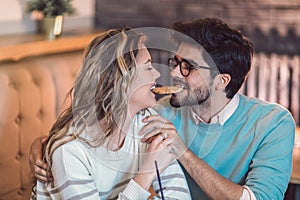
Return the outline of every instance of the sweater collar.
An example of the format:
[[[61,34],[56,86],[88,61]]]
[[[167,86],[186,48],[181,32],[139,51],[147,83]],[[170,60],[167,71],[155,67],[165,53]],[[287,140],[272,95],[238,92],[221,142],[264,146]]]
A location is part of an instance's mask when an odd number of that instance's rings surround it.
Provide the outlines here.
[[[239,103],[239,100],[240,98],[238,94],[235,94],[234,96],[224,108],[218,113],[214,116],[212,118],[210,123],[206,123],[198,114],[193,111],[193,109],[189,109],[191,110],[191,116],[193,121],[197,126],[201,121],[201,123],[210,124],[218,124],[223,125],[233,114],[237,108]]]

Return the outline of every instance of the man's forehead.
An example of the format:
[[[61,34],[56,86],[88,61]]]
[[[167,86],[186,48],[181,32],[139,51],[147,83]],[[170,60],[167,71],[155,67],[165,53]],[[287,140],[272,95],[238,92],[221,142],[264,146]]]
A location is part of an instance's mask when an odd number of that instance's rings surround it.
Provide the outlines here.
[[[214,62],[207,51],[200,45],[196,45],[184,42],[183,42],[179,44],[176,54],[177,57],[195,61],[197,64],[207,66],[207,65],[210,66],[214,67],[216,66]]]

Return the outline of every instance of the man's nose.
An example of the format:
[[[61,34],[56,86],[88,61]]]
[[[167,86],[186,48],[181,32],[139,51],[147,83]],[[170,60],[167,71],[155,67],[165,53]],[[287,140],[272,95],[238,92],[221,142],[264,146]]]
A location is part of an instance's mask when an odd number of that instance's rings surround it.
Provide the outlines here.
[[[171,70],[170,75],[172,78],[178,77],[182,77],[180,70],[180,68],[178,64],[176,67]]]

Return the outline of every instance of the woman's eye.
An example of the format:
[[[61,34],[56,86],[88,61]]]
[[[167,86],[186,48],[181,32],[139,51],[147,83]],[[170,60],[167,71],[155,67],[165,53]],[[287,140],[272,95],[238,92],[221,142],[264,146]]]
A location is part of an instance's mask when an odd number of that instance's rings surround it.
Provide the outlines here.
[[[146,66],[146,70],[150,70],[149,71],[153,70],[153,68],[152,64],[148,64],[150,65]]]

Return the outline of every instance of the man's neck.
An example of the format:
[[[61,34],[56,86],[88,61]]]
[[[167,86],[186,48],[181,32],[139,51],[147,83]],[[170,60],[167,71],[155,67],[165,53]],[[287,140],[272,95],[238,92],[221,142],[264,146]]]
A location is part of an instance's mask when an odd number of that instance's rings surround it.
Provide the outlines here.
[[[220,95],[212,97],[209,98],[204,102],[199,105],[196,105],[191,107],[194,113],[195,112],[204,122],[209,123],[210,123],[212,118],[224,109],[226,105],[230,102],[231,99],[226,98],[226,96]]]

